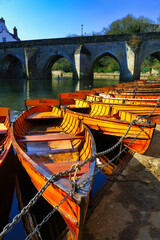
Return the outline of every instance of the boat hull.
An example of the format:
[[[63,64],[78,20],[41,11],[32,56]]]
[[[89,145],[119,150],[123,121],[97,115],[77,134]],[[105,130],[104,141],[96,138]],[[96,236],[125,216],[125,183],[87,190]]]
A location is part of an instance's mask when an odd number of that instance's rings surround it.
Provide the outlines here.
[[[5,160],[11,148],[11,144],[12,144],[11,140],[10,123],[10,117],[11,109],[9,108],[0,108],[0,143],[1,141],[0,148],[0,168],[1,166]]]
[[[57,179],[46,188],[42,195],[48,202],[60,212],[72,234],[72,239],[77,240],[81,239],[82,231],[84,223],[88,205],[90,192],[92,185],[95,168],[95,161],[86,163],[78,172],[76,179],[76,184],[83,182],[83,180],[90,176],[91,180],[81,189],[78,188],[76,192],[73,192],[73,182],[69,178],[73,179],[74,173],[70,175],[66,173],[61,179]],[[48,106],[37,106],[30,109],[22,114],[16,121],[12,127],[11,132],[13,145],[17,153],[18,158],[27,172],[38,191],[42,188],[51,176],[60,172],[69,171],[72,166],[77,163],[76,161],[70,162],[72,154],[66,150],[62,149],[59,157],[58,155],[59,149],[53,151],[54,153],[48,163],[48,158],[46,158],[44,163],[44,154],[42,158],[35,158],[35,154],[37,157],[37,152],[33,152],[29,155],[29,149],[25,152],[26,145],[29,143],[23,142],[24,138],[19,138],[20,133],[23,134],[22,127],[26,121],[26,133],[32,122],[37,126],[35,123],[35,114],[40,117],[40,114],[46,112],[45,116],[50,113],[52,117],[51,121],[54,122],[51,112],[56,109]],[[59,124],[63,126],[63,130],[70,131],[65,135],[69,136],[71,130],[73,132],[83,130],[85,137],[83,140],[74,139],[71,140],[73,145],[79,146],[80,158],[78,162],[79,164],[84,161],[96,151],[94,139],[86,126],[75,119],[71,115],[64,114]],[[48,147],[52,145],[52,149],[54,142],[60,142],[53,139],[53,141],[49,140],[47,144]],[[68,155],[68,161],[64,161],[64,157],[61,162],[62,156]],[[67,140],[63,140],[60,145],[64,145]],[[58,162],[51,162],[51,161],[59,158]],[[59,114],[60,110],[56,110],[56,115]],[[47,121],[50,121],[49,116],[47,116]],[[60,131],[59,135],[63,136],[64,135]],[[54,133],[54,139],[58,132]],[[44,115],[41,121],[44,121]],[[36,117],[36,121],[40,121]],[[42,137],[41,133],[38,137]],[[32,145],[32,141],[28,144]],[[53,157],[55,153],[57,157]],[[49,130],[51,127],[49,124]],[[73,138],[73,134],[71,134],[72,138]]]

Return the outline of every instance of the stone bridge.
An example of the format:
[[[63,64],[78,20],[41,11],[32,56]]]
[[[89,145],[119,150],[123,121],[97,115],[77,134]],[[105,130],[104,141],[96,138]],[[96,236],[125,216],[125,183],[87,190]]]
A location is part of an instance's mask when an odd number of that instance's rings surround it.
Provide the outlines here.
[[[73,71],[73,75],[75,79],[84,80],[93,80],[93,68],[95,63],[102,57],[107,55],[113,57],[118,63],[120,67],[120,82],[128,81],[132,81],[140,78],[140,71],[142,63],[147,56],[151,55],[160,60],[160,33],[153,33],[149,33],[126,35],[115,35],[93,36],[86,36],[67,38],[35,40],[15,42],[0,43],[0,78],[19,78],[26,77],[30,79],[46,79],[51,78],[51,69],[54,63],[60,58],[65,57],[71,63]]]

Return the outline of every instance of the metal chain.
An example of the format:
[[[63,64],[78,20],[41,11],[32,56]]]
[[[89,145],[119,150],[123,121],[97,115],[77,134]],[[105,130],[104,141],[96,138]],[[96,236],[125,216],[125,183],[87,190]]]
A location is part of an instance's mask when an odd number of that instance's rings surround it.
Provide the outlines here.
[[[52,211],[43,219],[41,223],[37,225],[35,229],[34,228],[33,232],[28,235],[27,238],[24,239],[27,240],[31,239],[32,236],[39,230],[40,230],[40,229],[44,223],[48,221],[49,219],[53,214],[59,207],[60,205],[64,203],[64,202],[67,198],[72,192],[72,190],[68,193],[70,194],[68,194],[60,201],[58,205],[54,207]]]
[[[45,184],[37,193],[34,198],[31,199],[27,206],[24,207],[19,214],[18,214],[13,218],[12,222],[8,224],[4,227],[2,232],[0,234],[0,239],[2,239],[3,235],[10,231],[12,229],[13,225],[19,222],[23,215],[25,215],[29,210],[31,206],[33,206],[43,193],[50,184],[53,183],[59,179],[64,175],[69,175],[69,173],[74,172],[76,168],[74,166],[72,169],[64,171],[65,172],[59,172],[58,174],[54,174],[49,178]],[[143,116],[139,116],[139,117],[131,121],[130,125],[127,130],[126,132],[116,144],[112,147],[104,151],[97,153],[94,154],[79,165],[80,168],[90,161],[93,161],[100,156],[108,153],[115,149],[123,140],[125,138],[133,124],[134,123],[139,120]],[[156,103],[154,110],[147,116],[143,118],[145,119],[150,116],[154,112],[156,108],[159,104],[159,99],[157,99],[157,105]],[[110,163],[112,162],[110,161],[109,161],[106,166]],[[143,128],[148,124],[147,122]],[[139,134],[137,136],[141,133],[142,129]],[[129,146],[131,144],[130,142]],[[135,138],[134,139],[135,141]],[[85,180],[84,181],[85,183]]]
[[[144,128],[147,124],[147,122],[145,125],[141,130],[131,142],[125,147],[124,148],[121,152],[120,152],[114,157],[105,164],[102,165],[102,167],[98,168],[96,172],[95,170],[95,173],[89,177],[87,178],[82,182],[78,185],[76,186],[78,187],[80,186],[81,187],[83,186],[91,180],[93,176],[94,176],[99,172],[109,165],[111,163],[118,157],[127,149],[128,149],[128,146],[130,146],[140,134],[143,130]]]
[[[149,118],[154,112],[156,109],[158,105],[160,105],[159,101],[160,99],[160,98],[157,98],[157,102],[154,108],[150,114],[145,117],[141,116],[139,116],[145,119]]]

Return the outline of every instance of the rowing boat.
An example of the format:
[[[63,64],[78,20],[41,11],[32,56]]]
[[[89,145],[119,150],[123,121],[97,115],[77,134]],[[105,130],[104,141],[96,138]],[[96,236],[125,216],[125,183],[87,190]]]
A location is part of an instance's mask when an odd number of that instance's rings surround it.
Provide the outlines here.
[[[144,105],[149,104],[156,104],[158,99],[149,99],[131,98],[116,97],[112,97],[107,94],[100,93],[99,95],[87,95],[87,96],[86,100],[99,102],[112,103],[125,104],[123,103],[127,104],[126,103],[134,105],[135,104],[140,104]]]
[[[53,183],[49,185],[42,195],[53,207],[56,207],[64,219],[72,235],[72,239],[77,240],[81,239],[83,226],[89,201],[89,197],[95,169],[95,161],[90,161],[79,169],[78,166],[97,151],[96,150],[94,139],[88,128],[82,123],[70,114],[66,114],[54,106],[42,105],[42,100],[40,105],[31,107],[19,116],[13,124],[11,130],[12,142],[20,161],[27,172],[38,191],[44,186],[46,182],[51,176],[60,172],[65,172],[62,178],[58,179]],[[89,181],[82,188],[76,187],[88,177],[90,177]],[[71,169],[76,169],[76,171],[69,174],[68,171]],[[74,195],[69,193],[74,190]]]
[[[116,93],[113,94],[113,93],[108,94],[107,92],[108,97],[120,98],[124,98],[139,99],[154,99],[158,100],[156,99],[160,98],[160,93],[159,95],[157,94],[153,94],[151,95],[145,94],[146,95],[142,94],[144,95],[140,94],[142,95],[137,95],[133,93],[134,94],[120,93],[122,94]]]
[[[12,204],[15,188],[15,165],[13,159],[13,153],[11,150],[11,144],[10,123],[10,119],[11,109],[9,108],[2,108],[1,106],[0,111],[0,187],[1,191],[0,200],[0,230],[1,232],[7,223],[8,223],[9,219],[9,215],[11,210]]]
[[[74,105],[69,105],[63,108],[66,113],[70,113],[74,117],[80,120],[91,128],[99,131],[104,134],[116,136],[120,139],[126,132],[130,125],[132,121],[136,119],[136,115],[124,111],[120,111],[116,109],[109,105],[102,103],[89,102],[84,100],[76,99]],[[139,119],[139,121],[135,121],[131,127],[125,139],[123,139],[123,143],[130,148],[135,151],[142,154],[146,151],[151,141],[155,125],[156,124],[150,123],[150,124],[144,119]],[[114,111],[114,114],[111,113]]]
[[[102,104],[104,103],[107,106],[113,107],[112,111],[112,115],[113,114],[121,110],[122,111],[131,113],[139,116],[143,116],[143,117],[151,120],[155,123],[160,124],[160,106],[159,102],[156,101],[158,100],[150,99],[135,99],[137,100],[132,99],[128,99],[110,98],[102,98],[104,97],[99,98],[99,96],[88,96],[87,100],[88,99],[90,101],[97,101],[97,105],[99,101],[101,105]]]
[[[10,115],[11,111],[10,108],[0,108],[0,166],[2,165],[5,160],[8,153],[11,147],[11,143],[10,126]]]

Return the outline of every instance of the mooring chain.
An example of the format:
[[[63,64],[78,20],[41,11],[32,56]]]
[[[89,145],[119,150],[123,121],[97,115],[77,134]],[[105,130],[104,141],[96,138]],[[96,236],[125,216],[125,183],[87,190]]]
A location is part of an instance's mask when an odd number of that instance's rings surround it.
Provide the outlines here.
[[[75,190],[73,186],[71,190],[67,195],[66,193],[66,196],[62,199],[61,200],[58,205],[57,205],[53,208],[51,212],[49,212],[45,218],[44,218],[40,224],[38,224],[32,232],[33,233],[31,233],[24,239],[27,240],[31,239],[31,237],[38,231],[39,231],[43,224],[48,221],[55,211],[58,210],[59,206],[64,203],[66,199],[70,196],[73,196],[75,194]],[[77,186],[81,186],[79,185],[81,184],[77,185]]]
[[[154,112],[156,109],[158,105],[159,107],[160,103],[160,101],[159,103],[160,98],[157,98],[157,102],[154,108],[150,114],[145,117],[141,116],[139,116],[145,119],[149,118]]]
[[[32,236],[39,230],[40,230],[40,229],[44,223],[48,221],[53,214],[59,207],[60,205],[64,203],[67,198],[72,192],[71,190],[70,193],[65,196],[59,203],[58,205],[54,207],[50,213],[43,219],[41,223],[36,226],[32,233],[31,233],[24,239],[27,240],[31,239]]]
[[[34,205],[38,199],[42,196],[43,193],[50,184],[53,183],[59,179],[64,175],[68,175],[72,172],[74,172],[76,168],[74,166],[72,169],[64,171],[65,172],[59,172],[58,174],[54,174],[49,178],[45,184],[30,201],[27,206],[24,207],[19,214],[18,214],[13,218],[12,222],[8,224],[4,227],[2,232],[0,234],[0,239],[8,232],[12,229],[13,225],[19,222],[23,215],[24,215],[29,211],[30,207]],[[131,121],[130,125],[127,130],[126,132],[116,144],[110,148],[104,151],[97,153],[94,154],[90,157],[84,161],[80,164],[79,165],[80,168],[90,161],[93,161],[100,156],[108,153],[115,149],[123,140],[125,138],[133,124],[135,122],[142,118],[140,115],[139,117]],[[147,116],[144,118],[146,118],[152,114],[155,110],[159,103],[159,98],[155,107],[151,113]],[[108,162],[107,165],[104,165],[104,167],[111,163],[112,162]],[[119,153],[119,155],[124,151],[122,150],[123,151]],[[140,134],[141,133],[139,133],[137,136]],[[146,122],[145,126],[147,124]],[[129,146],[131,143],[128,145]],[[85,180],[84,181],[85,183]]]
[[[128,148],[137,138],[143,130],[147,124],[148,123],[146,123],[141,130],[131,142],[125,147],[123,147],[125,148],[120,151],[122,152],[120,152],[105,164],[102,165],[102,167],[98,168],[96,172],[95,170],[95,173],[89,177],[87,178],[78,185],[76,186],[78,187],[82,187],[92,179],[93,177],[94,176],[99,172],[103,170],[103,168],[107,167],[110,163],[111,163],[118,157],[127,149],[128,149]]]

